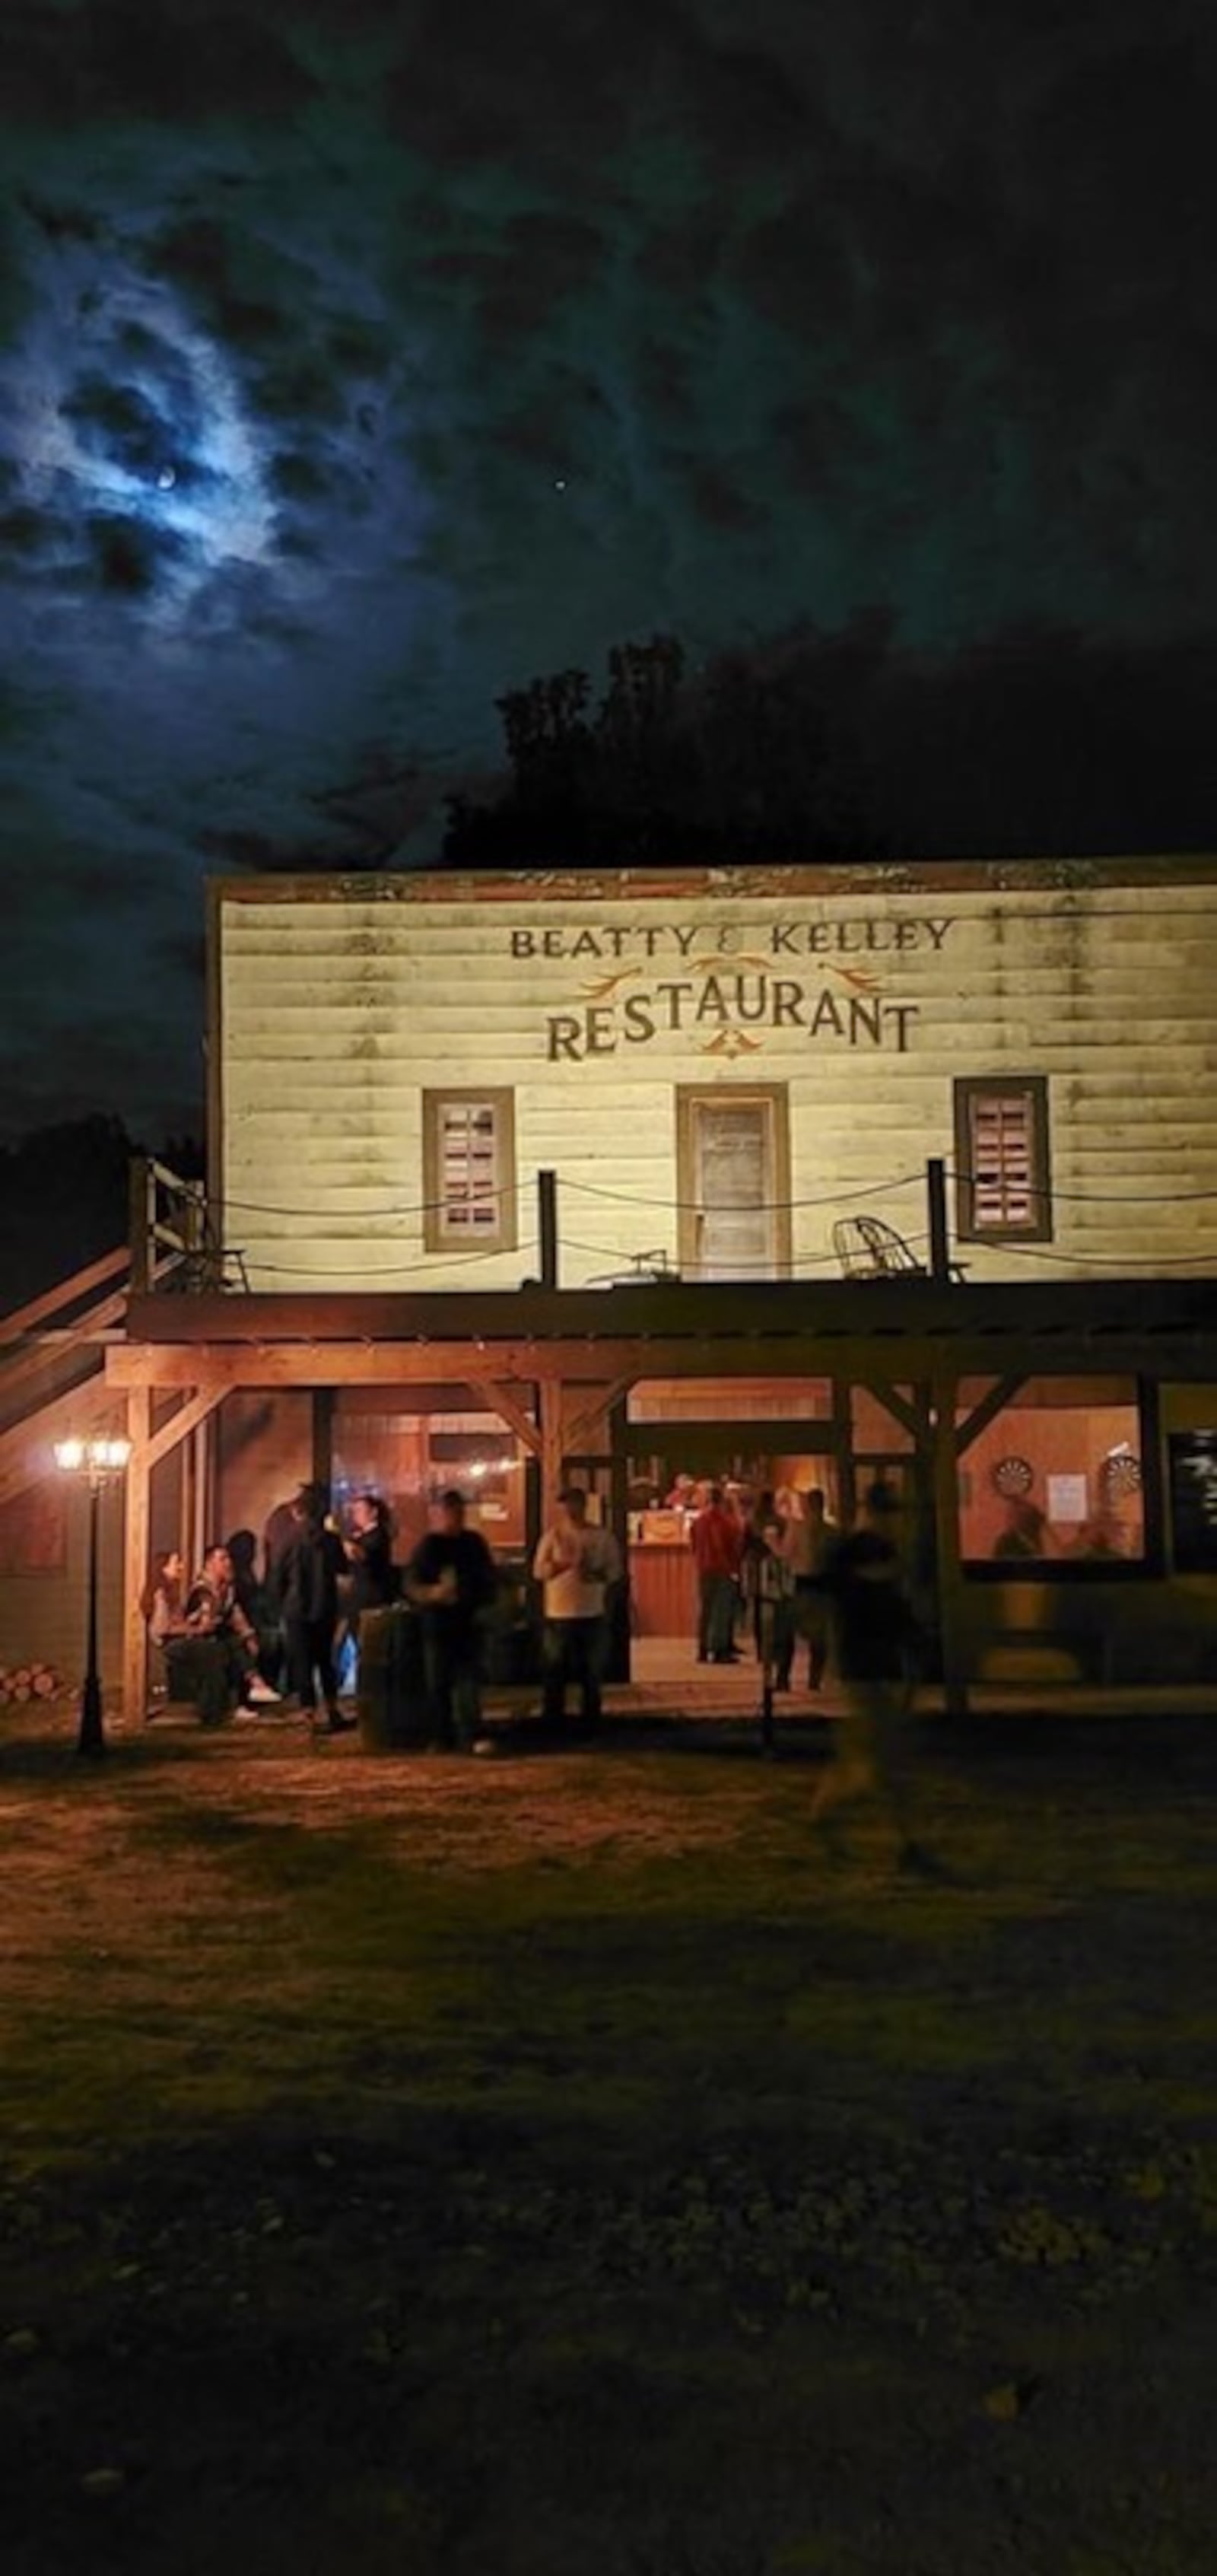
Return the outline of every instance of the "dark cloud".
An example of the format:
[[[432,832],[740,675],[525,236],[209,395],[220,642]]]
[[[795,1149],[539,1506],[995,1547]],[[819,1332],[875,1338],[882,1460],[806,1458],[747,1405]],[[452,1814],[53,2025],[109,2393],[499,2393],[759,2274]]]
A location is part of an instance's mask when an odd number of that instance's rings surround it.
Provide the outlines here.
[[[77,130],[109,118],[181,125],[232,113],[256,121],[299,111],[313,95],[314,84],[284,35],[263,12],[210,7],[198,0],[77,0],[77,6],[48,7],[45,0],[10,0],[5,16],[7,113],[58,129]]]

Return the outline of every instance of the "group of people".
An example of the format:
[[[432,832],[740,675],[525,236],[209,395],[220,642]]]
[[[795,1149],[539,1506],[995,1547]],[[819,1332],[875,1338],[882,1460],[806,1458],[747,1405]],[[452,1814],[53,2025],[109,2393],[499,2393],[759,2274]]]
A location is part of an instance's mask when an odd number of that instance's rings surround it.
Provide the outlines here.
[[[203,1724],[219,1724],[238,1706],[281,1707],[291,1699],[316,1723],[320,1701],[329,1733],[345,1732],[355,1723],[340,1708],[337,1657],[340,1628],[356,1636],[362,1612],[395,1598],[396,1581],[388,1510],[374,1494],[355,1497],[344,1532],[332,1517],[322,1488],[308,1484],[272,1514],[263,1539],[263,1574],[257,1575],[257,1540],[249,1530],[208,1546],[194,1581],[188,1584],[180,1551],[159,1552],[142,1604],[151,1642],[162,1651],[171,1694],[195,1704]]]
[[[331,1518],[323,1491],[307,1486],[270,1516],[264,1538],[264,1570],[258,1579],[252,1533],[209,1546],[195,1580],[188,1585],[180,1552],[159,1554],[142,1604],[152,1642],[163,1653],[171,1694],[194,1703],[204,1724],[218,1724],[238,1706],[282,1708],[294,1704],[334,1734],[354,1725],[339,1703],[338,1650],[342,1630],[356,1639],[363,1614],[403,1598],[420,1614],[425,1686],[435,1742],[465,1750],[491,1750],[483,1729],[481,1697],[486,1629],[499,1589],[494,1559],[482,1532],[468,1526],[465,1497],[454,1488],[439,1496],[433,1525],[400,1572],[393,1561],[391,1524],[384,1503],[369,1493],[353,1500],[344,1530]],[[588,1524],[586,1494],[573,1488],[564,1491],[535,1551],[533,1573],[543,1592],[543,1713],[551,1724],[564,1721],[569,1689],[578,1688],[582,1722],[593,1726],[601,1714],[609,1629],[608,1596],[622,1574],[620,1552],[611,1533]]]
[[[747,1516],[736,1507],[721,1485],[712,1484],[690,1523],[689,1538],[698,1580],[697,1657],[702,1662],[732,1662],[739,1658],[738,1634],[743,1623],[750,1627],[760,1659],[772,1663],[774,1688],[786,1691],[792,1684],[797,1644],[806,1643],[808,1688],[821,1689],[828,1660],[832,1600],[827,1576],[842,1534],[828,1513],[825,1492],[817,1486],[783,1499],[784,1509],[772,1491],[761,1492]]]
[[[258,1588],[246,1542],[209,1547],[196,1581],[186,1590],[180,1554],[160,1557],[144,1605],[152,1638],[163,1649],[174,1693],[195,1700],[204,1723],[218,1724],[236,1703],[284,1705],[278,1682],[315,1723],[319,1696],[330,1733],[353,1725],[339,1705],[335,1648],[340,1617],[357,1633],[361,1616],[402,1596],[421,1614],[426,1687],[436,1741],[473,1752],[493,1749],[481,1726],[483,1637],[498,1585],[494,1561],[483,1534],[467,1525],[465,1499],[455,1488],[440,1496],[436,1518],[400,1577],[393,1561],[388,1513],[375,1495],[357,1497],[344,1532],[331,1517],[322,1492],[307,1486],[267,1524],[263,1581]],[[823,1491],[811,1487],[797,1512],[780,1512],[772,1494],[761,1495],[746,1522],[713,1486],[691,1524],[690,1539],[699,1580],[699,1657],[721,1660],[734,1654],[737,1617],[745,1608],[778,1687],[789,1683],[796,1643],[807,1642],[809,1685],[820,1688],[831,1642],[851,1717],[814,1801],[813,1819],[829,1831],[844,1804],[878,1799],[894,1826],[901,1857],[917,1858],[904,1819],[897,1754],[899,1723],[910,1701],[916,1629],[897,1543],[898,1497],[882,1480],[869,1489],[857,1526],[845,1535],[828,1516]],[[543,1595],[543,1710],[551,1725],[564,1722],[569,1689],[577,1686],[584,1729],[600,1720],[613,1594],[623,1569],[613,1533],[589,1522],[587,1493],[568,1486],[534,1552],[533,1573]]]

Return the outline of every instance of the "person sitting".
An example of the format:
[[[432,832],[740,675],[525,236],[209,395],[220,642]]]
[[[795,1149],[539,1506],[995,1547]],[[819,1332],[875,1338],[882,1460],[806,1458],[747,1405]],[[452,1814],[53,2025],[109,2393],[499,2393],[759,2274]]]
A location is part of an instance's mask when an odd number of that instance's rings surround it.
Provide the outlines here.
[[[1080,1529],[1069,1551],[1071,1556],[1094,1561],[1120,1560],[1124,1554],[1120,1525],[1114,1513],[1101,1507]]]
[[[146,1624],[149,1642],[159,1653],[166,1686],[172,1695],[173,1681],[169,1653],[170,1645],[185,1638],[184,1559],[179,1549],[159,1550],[154,1556],[151,1575],[140,1598],[140,1609]]]
[[[257,1668],[258,1639],[236,1596],[231,1556],[226,1546],[212,1542],[185,1601],[181,1629],[169,1638],[166,1648],[171,1690],[196,1702],[202,1724],[220,1724],[238,1706],[278,1705],[279,1694],[261,1678]]]
[[[992,1551],[995,1560],[1011,1561],[1042,1558],[1048,1553],[1047,1525],[1045,1515],[1041,1508],[1029,1499],[1015,1497],[1007,1505],[1007,1525],[997,1538]]]

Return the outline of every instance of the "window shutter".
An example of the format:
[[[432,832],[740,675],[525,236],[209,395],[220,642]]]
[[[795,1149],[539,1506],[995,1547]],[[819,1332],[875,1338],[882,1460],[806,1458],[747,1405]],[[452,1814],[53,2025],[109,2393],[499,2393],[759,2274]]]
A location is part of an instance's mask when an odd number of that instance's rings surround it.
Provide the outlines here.
[[[978,1232],[1033,1226],[1036,1220],[1038,1188],[1035,1167],[1035,1126],[1032,1096],[1024,1091],[999,1092],[976,1092],[971,1099],[971,1152],[973,1224]]]

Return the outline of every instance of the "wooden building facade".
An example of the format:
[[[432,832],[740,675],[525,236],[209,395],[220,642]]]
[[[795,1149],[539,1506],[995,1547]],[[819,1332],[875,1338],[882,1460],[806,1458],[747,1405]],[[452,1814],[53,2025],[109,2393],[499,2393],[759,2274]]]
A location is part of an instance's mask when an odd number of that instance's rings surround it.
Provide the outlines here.
[[[126,1519],[125,1687],[133,1706],[146,1688],[137,1598],[152,1546],[178,1531],[255,1529],[301,1478],[387,1494],[405,1550],[443,1485],[460,1484],[499,1556],[524,1571],[540,1518],[563,1478],[584,1481],[628,1549],[635,1635],[690,1637],[689,1548],[671,1497],[703,1478],[824,1491],[842,1517],[876,1471],[895,1482],[952,1701],[977,1677],[1180,1681],[1217,1675],[1217,863],[1138,863],[470,878],[245,879],[210,890],[210,1172],[181,1255],[159,1251],[142,1194],[122,1334],[105,1349],[105,1397],[134,1439]]]

